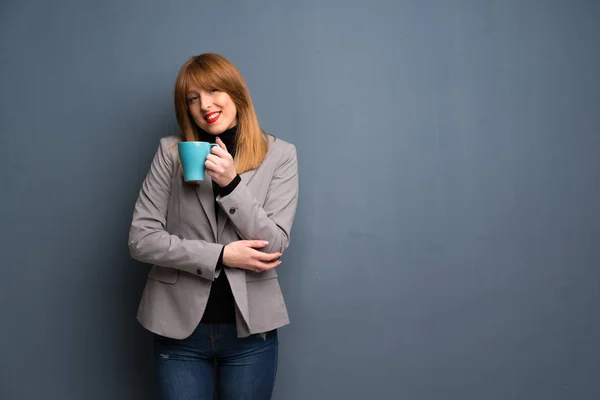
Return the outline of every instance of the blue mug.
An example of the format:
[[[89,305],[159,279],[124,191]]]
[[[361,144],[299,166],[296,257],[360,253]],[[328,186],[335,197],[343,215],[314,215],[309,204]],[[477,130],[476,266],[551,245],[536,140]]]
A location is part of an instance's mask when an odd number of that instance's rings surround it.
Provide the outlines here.
[[[206,159],[211,150],[211,148],[218,145],[213,143],[194,141],[184,141],[178,143],[178,148],[179,156],[184,172],[184,180],[187,182],[199,182],[204,180],[205,176],[205,165]]]

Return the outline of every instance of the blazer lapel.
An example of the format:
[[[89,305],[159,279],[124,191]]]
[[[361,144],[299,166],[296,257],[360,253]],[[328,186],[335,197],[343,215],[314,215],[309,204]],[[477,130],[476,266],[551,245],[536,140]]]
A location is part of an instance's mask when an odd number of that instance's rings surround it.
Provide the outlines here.
[[[220,238],[226,225],[228,218],[226,213],[220,206],[218,212],[219,213],[217,230],[216,231],[216,239]],[[240,174],[241,181],[240,184],[244,184],[247,186],[257,170],[253,169],[255,170],[250,170]]]
[[[212,181],[209,175],[207,173],[204,181],[200,182],[197,186],[196,193],[210,223],[214,238],[216,242],[217,238],[217,223],[215,214],[214,199],[214,195],[212,185]]]

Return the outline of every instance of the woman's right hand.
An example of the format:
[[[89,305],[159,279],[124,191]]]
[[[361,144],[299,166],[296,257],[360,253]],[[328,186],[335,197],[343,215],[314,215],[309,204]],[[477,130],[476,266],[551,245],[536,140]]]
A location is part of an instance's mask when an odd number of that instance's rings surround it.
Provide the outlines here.
[[[260,240],[239,240],[231,243],[225,246],[223,256],[223,264],[230,267],[239,268],[249,270],[256,272],[262,272],[277,267],[281,262],[279,259],[282,254],[278,252],[269,254],[256,250],[268,246],[268,242]]]

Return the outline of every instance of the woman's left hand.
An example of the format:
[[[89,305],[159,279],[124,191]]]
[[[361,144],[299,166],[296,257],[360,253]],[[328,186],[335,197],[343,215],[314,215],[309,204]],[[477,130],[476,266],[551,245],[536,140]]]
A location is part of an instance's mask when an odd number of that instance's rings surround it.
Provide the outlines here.
[[[206,171],[211,178],[221,187],[224,187],[233,181],[237,174],[234,164],[233,158],[229,152],[221,139],[217,137],[216,142],[219,146],[213,146],[211,150],[211,154],[208,155],[205,163]]]

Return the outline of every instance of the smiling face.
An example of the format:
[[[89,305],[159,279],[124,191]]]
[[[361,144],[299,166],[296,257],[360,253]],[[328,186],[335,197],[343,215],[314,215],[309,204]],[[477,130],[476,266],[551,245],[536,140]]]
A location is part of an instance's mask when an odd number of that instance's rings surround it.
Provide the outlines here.
[[[194,85],[190,85],[187,92],[186,99],[189,111],[195,122],[199,128],[212,135],[218,135],[222,133],[226,130],[233,127],[237,124],[237,111],[234,103],[230,96],[225,92],[214,89],[208,90],[202,89]]]

